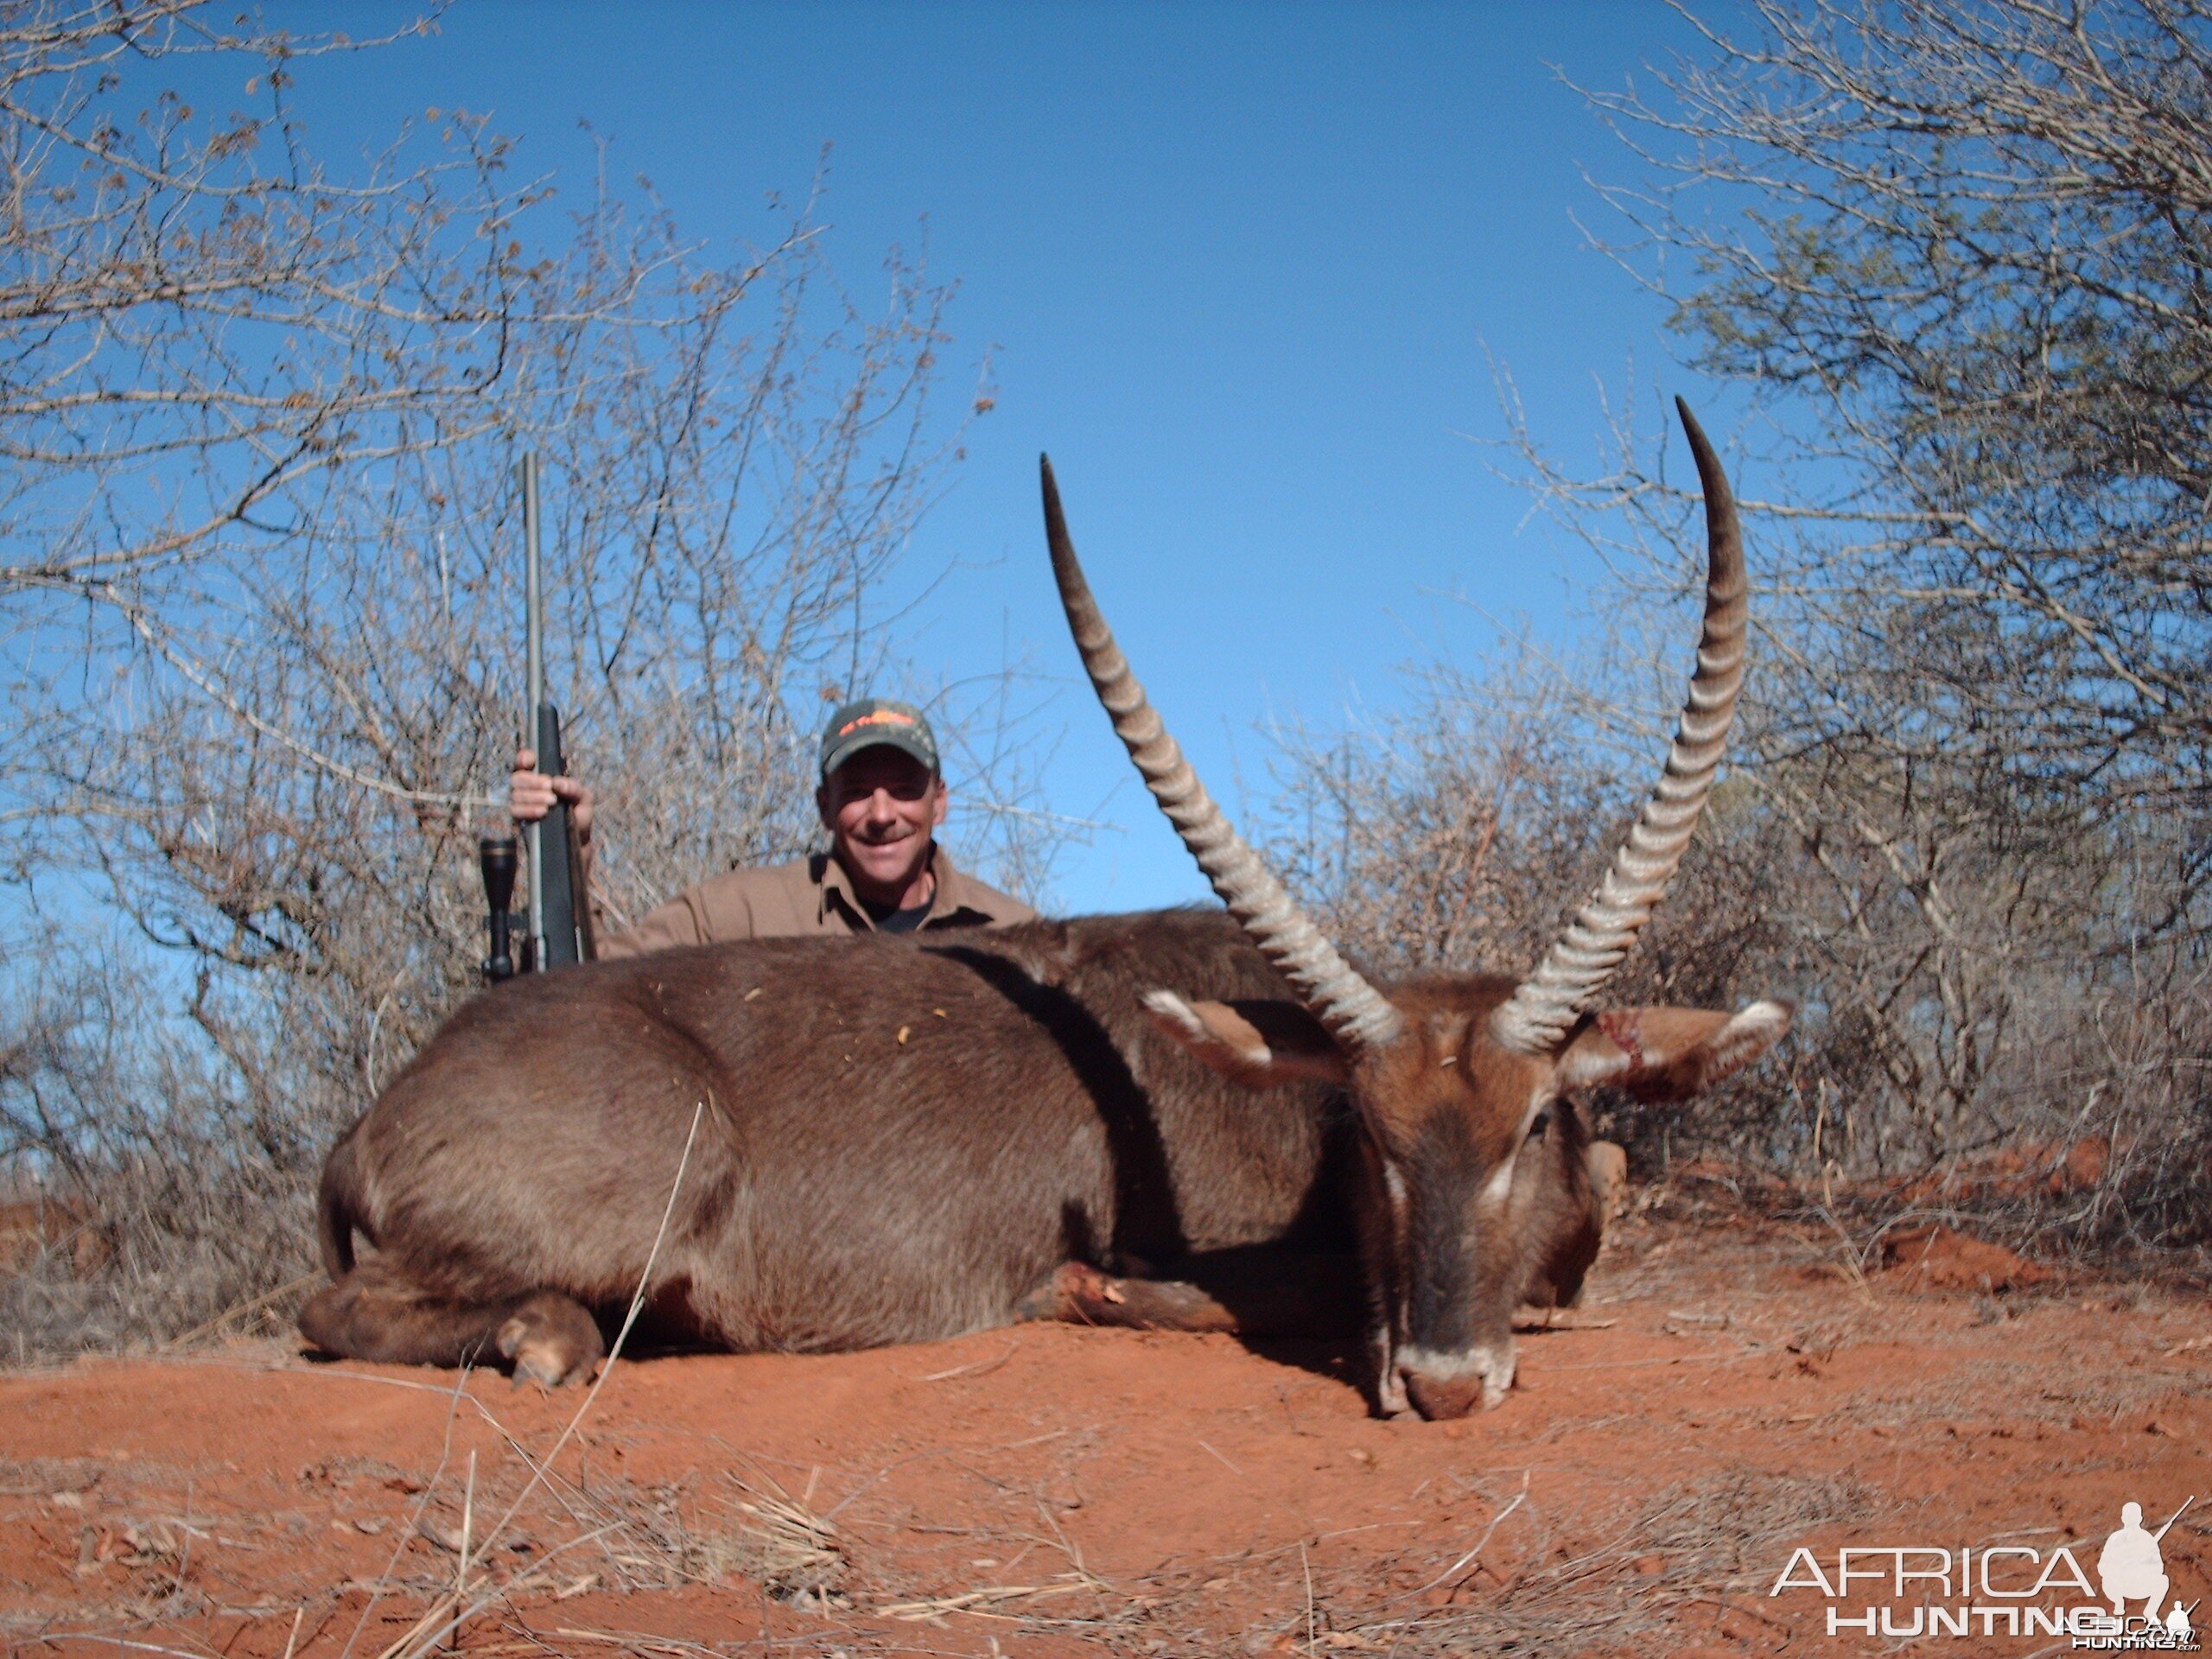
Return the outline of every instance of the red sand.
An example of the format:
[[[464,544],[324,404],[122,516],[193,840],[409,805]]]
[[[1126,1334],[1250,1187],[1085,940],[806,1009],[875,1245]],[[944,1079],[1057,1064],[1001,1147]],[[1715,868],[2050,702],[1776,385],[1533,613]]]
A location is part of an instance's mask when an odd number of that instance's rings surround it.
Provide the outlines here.
[[[2184,1602],[2212,1592],[2212,1308],[2183,1293],[2011,1270],[1996,1248],[1954,1234],[1926,1237],[1864,1281],[1809,1232],[1713,1220],[1625,1224],[1599,1266],[1581,1317],[1613,1325],[1524,1337],[1522,1386],[1502,1409],[1454,1425],[1372,1421],[1346,1354],[1231,1340],[1034,1325],[925,1347],[826,1357],[687,1356],[621,1361],[559,1461],[560,1494],[537,1491],[472,1579],[512,1586],[462,1629],[467,1653],[1065,1654],[1861,1652],[1876,1644],[1827,1636],[1817,1592],[1767,1593],[1796,1546],[2016,1543],[2075,1546],[2088,1571],[2123,1501],[2139,1501],[2154,1525],[2192,1492],[2201,1500],[2164,1540],[2166,1570]],[[524,1482],[582,1401],[519,1391],[492,1376],[315,1363],[274,1339],[200,1356],[0,1376],[0,1628],[15,1650],[372,1658],[396,1649],[454,1580],[460,1530],[469,1453],[475,1453],[474,1543]],[[766,1591],[758,1505],[780,1491],[835,1529],[829,1573],[835,1598],[777,1599]],[[2050,1643],[2000,1636],[1936,1643],[1941,1652],[2029,1654]]]

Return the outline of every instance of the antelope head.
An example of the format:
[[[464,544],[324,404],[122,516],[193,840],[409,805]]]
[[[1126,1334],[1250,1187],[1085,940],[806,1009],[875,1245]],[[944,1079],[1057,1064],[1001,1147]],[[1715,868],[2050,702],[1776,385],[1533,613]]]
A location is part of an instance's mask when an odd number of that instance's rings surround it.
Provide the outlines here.
[[[1339,1083],[1357,1110],[1363,1132],[1371,1334],[1381,1408],[1446,1419],[1501,1402],[1515,1379],[1512,1311],[1548,1268],[1577,1203],[1586,1203],[1572,1098],[1594,1084],[1616,1084],[1644,1098],[1687,1098],[1758,1058],[1788,1029],[1790,1008],[1762,1000],[1733,1014],[1675,1007],[1591,1008],[1662,896],[1686,850],[1721,757],[1743,676],[1746,615],[1745,561],[1735,506],[1718,461],[1694,418],[1677,403],[1701,480],[1708,533],[1707,596],[1696,669],[1662,774],[1596,891],[1525,980],[1440,973],[1379,985],[1353,968],[1309,919],[1211,799],[1135,678],[1094,599],[1070,540],[1049,460],[1041,466],[1046,533],[1065,611],[1094,687],[1145,782],[1233,917],[1292,988],[1296,1001],[1261,1007],[1187,1001],[1166,987],[1146,997],[1154,1022],[1217,1071],[1256,1087],[1303,1076]]]

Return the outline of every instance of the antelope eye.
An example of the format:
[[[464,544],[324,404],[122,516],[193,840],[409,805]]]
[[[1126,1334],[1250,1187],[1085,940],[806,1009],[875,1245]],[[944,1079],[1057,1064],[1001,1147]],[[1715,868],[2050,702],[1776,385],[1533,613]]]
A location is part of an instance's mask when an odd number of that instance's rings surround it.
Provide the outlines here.
[[[1541,1138],[1548,1130],[1550,1116],[1550,1111],[1547,1109],[1539,1111],[1532,1122],[1528,1138],[1532,1141]]]

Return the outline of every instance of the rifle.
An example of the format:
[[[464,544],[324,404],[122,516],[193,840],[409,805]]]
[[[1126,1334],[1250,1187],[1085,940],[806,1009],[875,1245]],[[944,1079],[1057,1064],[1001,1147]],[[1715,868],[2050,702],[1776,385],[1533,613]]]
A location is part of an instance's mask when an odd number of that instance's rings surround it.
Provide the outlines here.
[[[2167,1532],[2175,1523],[2196,1502],[2196,1495],[2191,1495],[2177,1510],[2152,1535],[2154,1542],[2161,1541]]]
[[[490,915],[491,952],[482,966],[486,977],[496,983],[517,971],[541,971],[594,958],[595,953],[577,834],[569,806],[557,798],[542,822],[523,828],[529,873],[527,929],[519,965],[510,948],[512,918],[510,912],[518,861],[513,836],[486,836],[480,843],[480,861]],[[526,559],[527,652],[526,719],[540,771],[552,777],[565,773],[558,709],[543,695],[543,606],[537,460],[526,453],[520,464]]]

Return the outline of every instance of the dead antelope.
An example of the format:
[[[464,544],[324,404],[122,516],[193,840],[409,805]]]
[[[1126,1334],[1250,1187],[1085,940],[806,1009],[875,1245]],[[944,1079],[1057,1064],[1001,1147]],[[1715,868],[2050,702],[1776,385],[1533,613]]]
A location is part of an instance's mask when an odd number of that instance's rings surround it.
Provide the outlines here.
[[[1510,1318],[1518,1300],[1571,1300],[1596,1249],[1602,1217],[1574,1093],[1608,1082],[1650,1096],[1691,1095],[1757,1057],[1786,1029],[1788,1010],[1761,1001],[1735,1015],[1661,1007],[1586,1014],[1681,858],[1719,758],[1742,672],[1745,586],[1734,510],[1711,449],[1684,413],[1707,499],[1712,566],[1700,664],[1665,774],[1599,891],[1526,982],[1446,974],[1375,984],[1345,963],[1223,818],[1130,676],[1077,567],[1048,466],[1043,476],[1048,541],[1069,620],[1095,685],[1142,773],[1228,909],[1085,918],[932,938],[766,941],[670,951],[513,982],[462,1007],[332,1151],[322,1178],[320,1232],[333,1283],[302,1310],[302,1330],[335,1354],[441,1364],[495,1351],[549,1384],[584,1373],[601,1355],[601,1331],[646,1274],[655,1321],[697,1340],[737,1349],[833,1350],[942,1338],[1041,1313],[1109,1322],[1279,1331],[1315,1318],[1313,1291],[1336,1286],[1366,1312],[1379,1408],[1446,1418],[1503,1398],[1515,1373]]]
[[[1369,1325],[1381,1408],[1446,1418],[1502,1401],[1516,1374],[1511,1320],[1516,1294],[1553,1262],[1578,1218],[1560,1189],[1581,1172],[1551,1145],[1561,1135],[1580,1141],[1572,1096],[1598,1084],[1619,1084],[1648,1096],[1692,1096],[1764,1052],[1789,1027],[1789,1008],[1763,1000],[1733,1015],[1669,1007],[1586,1012],[1662,898],[1687,849],[1720,760],[1743,678],[1747,612],[1741,530],[1726,478],[1700,427],[1677,401],[1705,494],[1708,536],[1707,599],[1696,668],[1662,775],[1596,892],[1525,981],[1443,974],[1377,986],[1348,964],[1227,822],[1148,703],[1095,602],[1069,538],[1049,463],[1043,469],[1047,536],[1065,607],[1092,683],[1144,780],[1231,914],[1296,994],[1296,1007],[1274,1009],[1264,1027],[1243,1009],[1163,982],[1146,1001],[1160,1024],[1224,1076],[1259,1085],[1293,1077],[1319,1077],[1344,1088],[1360,1122]]]

